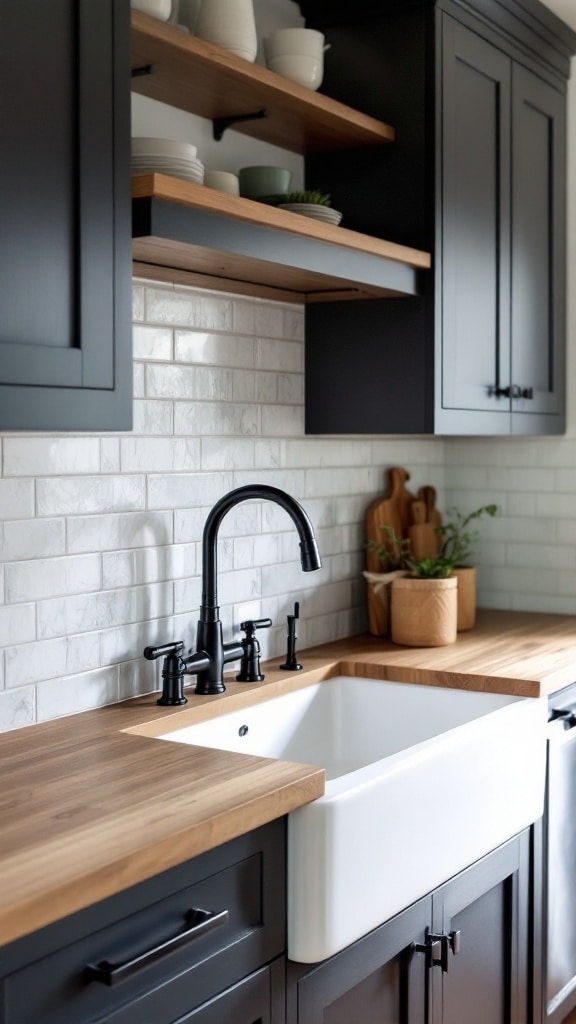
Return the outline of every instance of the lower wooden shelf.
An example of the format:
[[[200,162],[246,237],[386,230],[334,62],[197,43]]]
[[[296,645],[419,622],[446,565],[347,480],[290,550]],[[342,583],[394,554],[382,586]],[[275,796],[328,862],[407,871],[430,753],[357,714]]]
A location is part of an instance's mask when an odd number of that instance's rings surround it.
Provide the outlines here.
[[[133,256],[136,274],[198,284],[216,290],[224,290],[300,303],[415,295],[419,293],[419,275],[431,266],[430,254],[322,222],[274,207],[221,192],[159,173],[133,177]]]

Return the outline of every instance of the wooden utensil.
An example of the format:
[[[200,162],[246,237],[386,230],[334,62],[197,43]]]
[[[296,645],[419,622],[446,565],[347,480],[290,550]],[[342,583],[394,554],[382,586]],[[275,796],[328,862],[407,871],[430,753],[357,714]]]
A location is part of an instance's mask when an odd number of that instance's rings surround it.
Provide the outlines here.
[[[410,541],[411,551],[414,558],[434,557],[438,553],[439,539],[435,532],[435,528],[431,523],[426,521],[427,511],[425,502],[421,500],[412,502],[412,515],[413,523],[408,530],[408,537]]]
[[[442,526],[442,517],[436,506],[436,489],[431,486],[424,486],[419,489],[418,494],[418,499],[426,504],[426,522],[431,523],[436,528]]]
[[[366,539],[373,541],[379,546],[386,546],[394,558],[394,544],[387,541],[387,536],[383,527],[389,527],[396,536],[405,536],[412,521],[411,514],[411,506],[415,499],[405,486],[406,481],[410,478],[410,474],[401,467],[391,467],[386,473],[387,491],[384,497],[372,503],[366,513]],[[379,572],[386,571],[386,566],[381,563],[374,551],[367,549],[366,567],[369,572]]]

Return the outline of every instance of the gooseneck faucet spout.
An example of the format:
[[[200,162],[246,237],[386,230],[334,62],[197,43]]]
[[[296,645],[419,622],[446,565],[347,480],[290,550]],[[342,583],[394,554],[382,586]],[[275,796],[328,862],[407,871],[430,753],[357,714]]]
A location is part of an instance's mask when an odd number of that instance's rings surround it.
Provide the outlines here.
[[[291,518],[299,535],[302,570],[309,571],[320,569],[321,562],[311,522],[301,505],[287,493],[273,486],[260,484],[243,486],[229,492],[214,505],[205,522],[202,545],[203,562],[202,575],[202,600],[197,632],[197,654],[202,652],[207,655],[210,664],[197,672],[196,694],[222,693],[225,689],[223,681],[223,665],[242,657],[243,649],[240,643],[223,644],[217,593],[217,549],[218,533],[222,520],[228,511],[236,505],[247,500],[270,500],[281,506]]]
[[[217,593],[217,549],[218,533],[223,517],[232,507],[246,500],[270,500],[281,506],[291,518],[299,535],[302,570],[309,571],[320,569],[321,563],[312,526],[306,513],[299,503],[284,491],[268,485],[247,485],[231,491],[216,503],[206,519],[203,534],[202,600],[196,638],[196,650],[184,655],[184,643],[180,641],[145,648],[144,657],[151,661],[163,656],[162,693],[157,703],[164,706],[175,706],[187,703],[183,690],[185,675],[197,675],[195,692],[202,695],[217,694],[226,691],[223,680],[224,664],[242,659],[241,673],[236,677],[242,681],[261,681],[258,653],[259,647],[254,637],[254,629],[271,625],[270,618],[242,623],[241,628],[246,630],[246,639],[241,642],[223,643]]]

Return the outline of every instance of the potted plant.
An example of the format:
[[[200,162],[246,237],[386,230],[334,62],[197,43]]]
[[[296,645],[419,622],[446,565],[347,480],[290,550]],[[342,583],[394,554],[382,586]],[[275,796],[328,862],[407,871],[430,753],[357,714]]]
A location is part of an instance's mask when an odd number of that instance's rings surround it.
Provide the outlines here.
[[[470,558],[480,532],[471,525],[485,515],[494,517],[498,510],[497,504],[487,504],[467,514],[463,514],[453,507],[447,511],[448,520],[436,530],[441,540],[439,555],[453,564],[454,575],[458,578],[458,615],[457,628],[459,632],[474,628],[476,617],[476,568],[465,564]]]
[[[458,580],[453,573],[453,565],[449,557],[441,552],[437,555],[414,558],[409,538],[398,537],[390,527],[382,527],[388,539],[381,547],[369,540],[367,547],[375,553],[383,565],[393,567],[390,582],[390,622],[391,638],[394,643],[417,647],[442,646],[455,642],[457,631],[457,594]]]

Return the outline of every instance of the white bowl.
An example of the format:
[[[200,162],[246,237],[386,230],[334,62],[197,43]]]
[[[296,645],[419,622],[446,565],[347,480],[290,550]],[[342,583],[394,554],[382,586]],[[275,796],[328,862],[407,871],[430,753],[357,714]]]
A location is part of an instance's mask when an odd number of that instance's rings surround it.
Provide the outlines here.
[[[267,59],[267,65],[270,70],[286,78],[312,90],[318,89],[323,79],[323,57],[316,58],[294,54],[281,55]]]
[[[325,48],[325,38],[322,33],[314,29],[298,28],[285,28],[273,31],[263,42],[266,59],[287,54],[295,54],[320,58]]]
[[[162,21],[168,21],[172,12],[172,0],[131,0],[131,7]]]
[[[204,180],[204,184],[208,187],[233,195],[239,195],[239,181],[238,176],[230,172],[215,170],[205,171]]]
[[[155,156],[172,157],[188,159],[194,159],[197,154],[197,147],[185,141],[146,137],[133,137],[131,141],[132,156]]]

